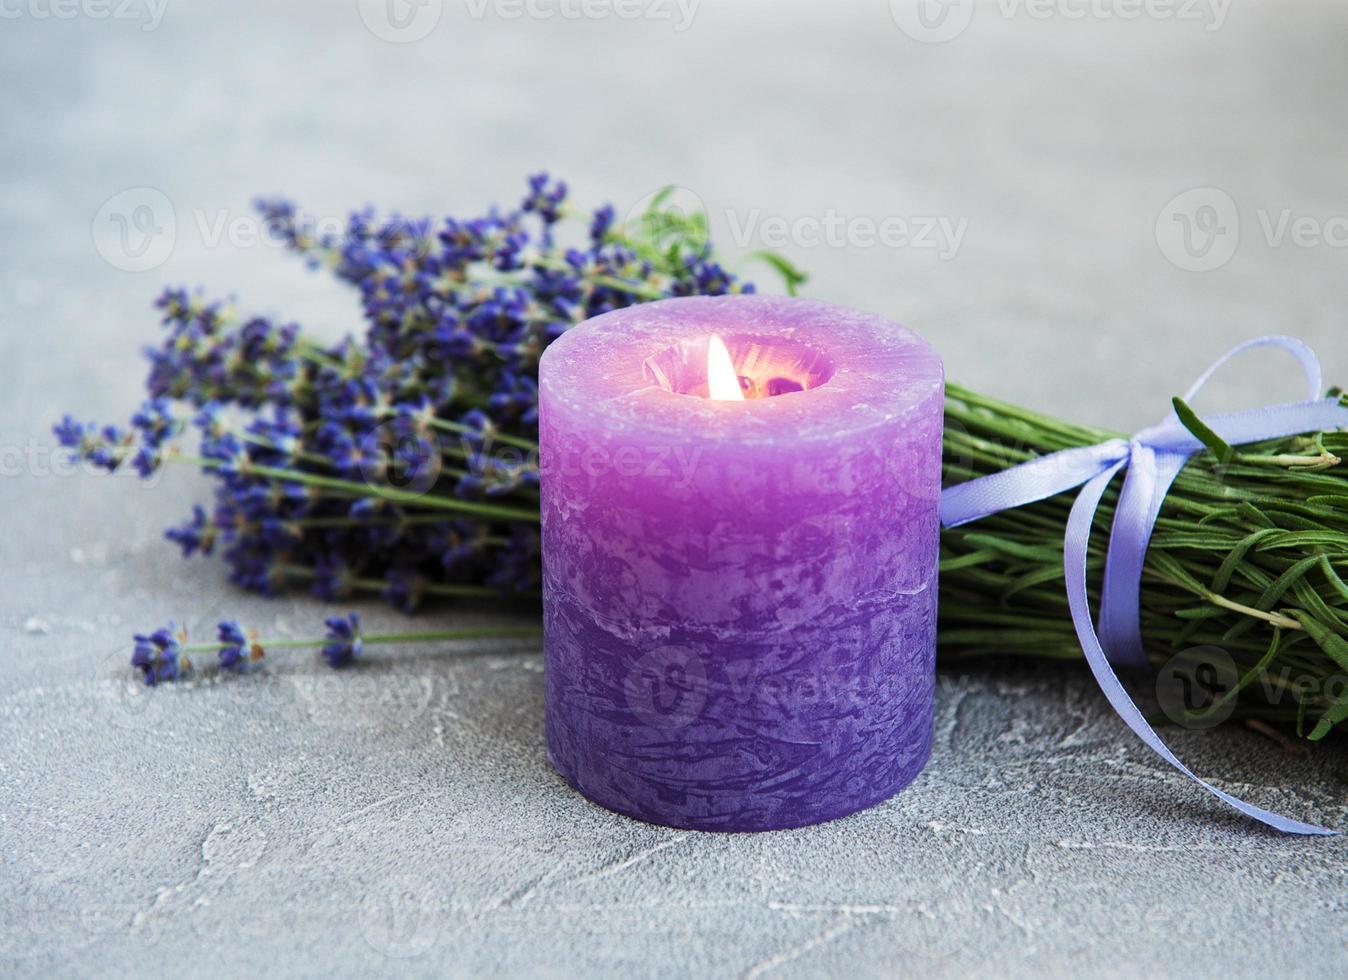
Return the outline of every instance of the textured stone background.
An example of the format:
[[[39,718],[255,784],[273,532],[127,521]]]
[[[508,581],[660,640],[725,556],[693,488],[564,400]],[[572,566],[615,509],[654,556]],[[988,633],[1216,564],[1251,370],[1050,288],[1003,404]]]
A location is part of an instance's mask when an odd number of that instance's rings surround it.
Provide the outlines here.
[[[1313,341],[1341,380],[1348,375],[1344,248],[1271,242],[1258,215],[1344,216],[1348,10],[1339,4],[1233,4],[1222,20],[1108,16],[1037,18],[984,5],[948,44],[922,45],[899,30],[887,3],[703,2],[685,31],[659,20],[506,18],[513,6],[427,2],[434,29],[410,44],[379,38],[381,3],[169,2],[160,21],[144,0],[111,19],[97,3],[55,20],[44,0],[6,3],[0,29],[0,445],[4,451],[0,684],[0,973],[157,973],[698,976],[1153,974],[1342,974],[1346,843],[1279,838],[1225,812],[1131,738],[1077,666],[996,665],[941,675],[935,752],[927,772],[896,800],[836,824],[765,836],[708,836],[643,826],[589,806],[549,771],[541,746],[542,675],[536,648],[502,644],[455,655],[378,652],[363,671],[333,676],[305,658],[276,663],[264,677],[144,692],[125,668],[127,634],[174,616],[203,633],[224,613],[299,636],[327,611],[304,597],[270,603],[230,590],[217,563],[180,561],[158,534],[202,487],[176,471],[152,487],[54,470],[46,428],[62,411],[121,418],[135,399],[142,370],[135,349],[156,332],[148,303],[163,281],[198,284],[335,334],[355,325],[351,296],[248,237],[250,196],[289,192],[320,216],[366,202],[435,213],[515,197],[525,171],[544,165],[569,178],[581,199],[611,198],[623,209],[670,180],[697,192],[731,254],[766,244],[740,232],[755,218],[943,217],[969,224],[953,259],[926,248],[788,245],[814,276],[811,294],[892,315],[926,333],[945,355],[951,377],[1034,406],[1117,427],[1144,425],[1214,356],[1235,340],[1276,329]],[[1228,787],[1275,808],[1346,826],[1342,744],[1299,758],[1243,728],[1173,735],[1181,756]],[[1221,187],[1237,207],[1239,246],[1220,269],[1185,272],[1157,246],[1156,219],[1179,192]],[[159,267],[135,273],[95,249],[95,218],[153,198],[120,193],[149,186],[170,200],[177,233],[150,241]],[[1295,390],[1290,375],[1256,367],[1234,371],[1214,405],[1256,380],[1280,396]],[[376,627],[403,623],[393,612],[369,608]],[[468,611],[426,621],[481,621]]]

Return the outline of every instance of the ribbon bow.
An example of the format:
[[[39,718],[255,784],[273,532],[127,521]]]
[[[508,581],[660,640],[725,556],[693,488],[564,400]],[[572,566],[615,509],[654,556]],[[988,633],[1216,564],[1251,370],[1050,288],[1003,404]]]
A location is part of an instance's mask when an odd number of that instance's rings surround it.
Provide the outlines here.
[[[1140,629],[1141,576],[1148,545],[1166,493],[1190,457],[1205,448],[1172,411],[1165,419],[1128,439],[1112,439],[1097,445],[1067,449],[943,490],[940,503],[941,524],[949,528],[1081,487],[1068,518],[1064,540],[1064,572],[1070,611],[1085,657],[1107,699],[1133,732],[1178,770],[1239,811],[1285,833],[1328,835],[1337,832],[1287,818],[1242,801],[1201,779],[1180,762],[1151,727],[1116,676],[1113,667],[1147,667]],[[1203,422],[1228,444],[1236,445],[1348,425],[1348,408],[1323,395],[1321,367],[1315,353],[1301,341],[1285,336],[1268,336],[1237,345],[1202,374],[1183,397],[1187,403],[1228,360],[1247,350],[1269,346],[1290,352],[1299,362],[1308,385],[1308,400],[1207,417]],[[1101,600],[1098,635],[1093,625],[1087,589],[1087,552],[1092,523],[1102,497],[1115,474],[1127,469],[1109,538]]]

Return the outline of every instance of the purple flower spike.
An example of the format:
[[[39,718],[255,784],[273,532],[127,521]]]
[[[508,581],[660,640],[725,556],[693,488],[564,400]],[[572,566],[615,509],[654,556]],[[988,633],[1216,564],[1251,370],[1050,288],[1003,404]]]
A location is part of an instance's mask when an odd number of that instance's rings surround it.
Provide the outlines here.
[[[352,612],[348,616],[328,618],[325,622],[327,629],[326,639],[329,641],[322,647],[321,655],[333,668],[342,668],[350,665],[361,652],[360,618],[358,613]]]
[[[134,635],[135,646],[131,660],[132,666],[142,671],[146,685],[151,686],[161,682],[175,681],[187,675],[191,669],[190,661],[182,654],[179,637],[171,624],[152,633]]]
[[[264,653],[262,646],[247,635],[237,621],[229,620],[218,623],[217,638],[223,645],[219,652],[219,662],[222,669],[244,672],[262,660]]]

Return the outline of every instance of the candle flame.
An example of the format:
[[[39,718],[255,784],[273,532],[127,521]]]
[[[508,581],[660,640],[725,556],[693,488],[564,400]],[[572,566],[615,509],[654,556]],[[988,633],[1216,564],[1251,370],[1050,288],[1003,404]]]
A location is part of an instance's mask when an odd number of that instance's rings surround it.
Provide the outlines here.
[[[718,335],[712,334],[709,340],[707,374],[709,397],[714,400],[743,401],[745,397],[727,347]]]

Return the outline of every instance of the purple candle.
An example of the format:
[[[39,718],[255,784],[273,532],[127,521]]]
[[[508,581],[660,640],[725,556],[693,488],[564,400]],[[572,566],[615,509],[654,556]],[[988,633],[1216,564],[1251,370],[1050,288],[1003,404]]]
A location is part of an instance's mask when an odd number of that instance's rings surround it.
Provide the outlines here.
[[[549,346],[540,365],[547,746],[553,765],[572,786],[600,805],[650,822],[693,829],[739,831],[800,826],[842,816],[890,797],[917,776],[930,751],[933,702],[943,378],[941,360],[919,336],[891,321],[818,302],[753,296],[674,299],[615,311],[580,324]]]

